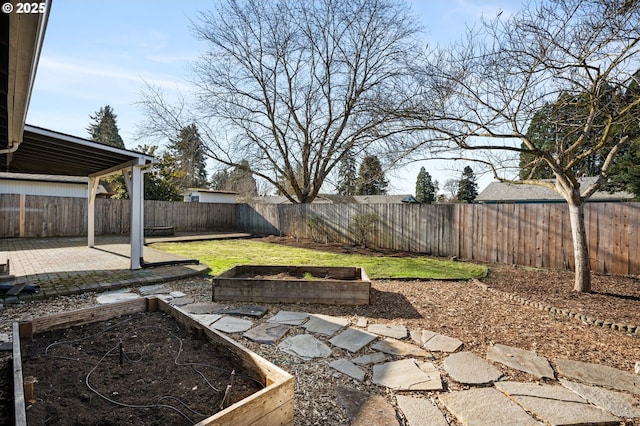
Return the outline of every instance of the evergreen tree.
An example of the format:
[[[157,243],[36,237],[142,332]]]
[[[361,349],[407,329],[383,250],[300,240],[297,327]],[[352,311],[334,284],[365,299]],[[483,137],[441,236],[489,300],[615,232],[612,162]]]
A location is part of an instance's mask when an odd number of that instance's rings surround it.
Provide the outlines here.
[[[438,189],[438,185],[437,181],[433,181],[431,175],[426,171],[424,167],[421,167],[420,171],[417,177],[416,186],[416,199],[421,203],[428,204],[432,204],[436,200],[436,196]]]
[[[351,152],[352,151],[347,151],[340,163],[338,172],[339,176],[338,175],[337,194],[346,196],[349,195],[354,195],[356,190],[357,176],[355,158]]]
[[[223,169],[215,172],[212,176],[209,184],[211,189],[218,190],[225,190],[229,176],[229,172]]]
[[[109,145],[118,148],[125,149],[125,145],[120,135],[116,120],[117,120],[117,117],[110,106],[108,105],[101,108],[96,114],[90,117],[92,121],[87,128],[92,140],[99,143]]]
[[[165,151],[160,158],[160,162],[156,164],[146,173],[144,173],[144,200],[177,201],[183,200],[181,193],[182,189],[180,185],[183,179],[182,173],[177,169],[175,157]],[[108,180],[114,194],[112,198],[121,199],[128,199],[129,195],[122,175],[118,174]],[[156,156],[157,146],[140,145],[134,150],[152,156]]]
[[[178,168],[183,174],[184,178],[181,184],[182,188],[199,188],[206,187],[207,183],[205,148],[195,124],[192,124],[181,129],[175,139],[170,141],[168,148],[169,152],[176,160],[176,164]]]
[[[379,159],[375,156],[366,156],[360,166],[356,186],[355,195],[382,195],[387,193],[388,182],[385,176]]]
[[[472,203],[478,195],[478,186],[476,182],[476,178],[474,173],[471,167],[466,166],[463,170],[458,189],[457,198],[460,202],[467,203]]]

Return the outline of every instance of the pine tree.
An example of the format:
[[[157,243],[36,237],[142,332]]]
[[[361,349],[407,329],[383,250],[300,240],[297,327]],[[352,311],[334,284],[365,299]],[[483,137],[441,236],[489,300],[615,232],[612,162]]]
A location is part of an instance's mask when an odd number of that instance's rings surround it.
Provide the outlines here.
[[[380,161],[376,156],[366,156],[360,166],[356,186],[355,195],[381,195],[387,193],[388,182],[384,175]]]
[[[459,182],[457,197],[458,201],[465,203],[472,203],[478,195],[478,186],[476,182],[476,178],[474,173],[470,166],[466,166],[463,170],[461,178]]]
[[[436,196],[438,189],[438,185],[437,181],[433,181],[431,175],[426,171],[424,167],[421,167],[420,171],[417,177],[416,186],[416,199],[421,203],[428,204],[432,204],[436,200]]]
[[[207,186],[207,179],[205,149],[197,128],[196,124],[192,124],[181,129],[175,139],[170,141],[168,148],[169,152],[176,160],[177,167],[184,174],[184,179],[181,185],[184,188],[201,188]]]
[[[236,166],[227,176],[226,181],[224,186],[224,190],[233,191],[237,193],[241,197],[245,198],[257,196],[257,183],[251,172],[248,160],[242,160],[239,166]]]
[[[99,143],[109,145],[118,148],[125,149],[125,145],[120,135],[116,120],[117,120],[117,117],[110,106],[108,105],[101,108],[96,114],[90,117],[92,121],[87,128],[92,140]]]
[[[355,158],[349,150],[341,160],[338,172],[339,176],[338,175],[337,194],[345,196],[354,195],[356,190],[357,176]]]

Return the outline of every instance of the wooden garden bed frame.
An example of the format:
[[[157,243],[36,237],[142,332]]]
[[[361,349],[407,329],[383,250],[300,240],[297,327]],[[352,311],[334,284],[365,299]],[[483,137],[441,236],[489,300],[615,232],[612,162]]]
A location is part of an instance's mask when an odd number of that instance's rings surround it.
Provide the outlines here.
[[[160,311],[168,313],[184,328],[191,331],[199,338],[205,338],[212,344],[218,355],[229,359],[231,363],[239,367],[249,375],[263,384],[265,388],[215,414],[197,424],[198,426],[239,424],[246,425],[293,425],[294,401],[294,377],[290,374],[216,330],[210,329],[199,323],[180,309],[172,306],[162,300],[152,296],[119,303],[99,306],[37,318],[30,321],[13,323],[13,360],[15,425],[26,426],[25,389],[29,394],[32,384],[23,380],[20,346],[20,338],[32,338],[37,333],[107,320],[131,313]]]
[[[212,279],[212,300],[269,303],[308,303],[338,305],[362,305],[370,303],[370,293],[371,283],[364,269],[357,267],[284,266],[283,266],[243,265],[231,268]],[[288,274],[293,278],[264,278],[268,275]],[[306,273],[313,275],[313,279],[294,278]]]

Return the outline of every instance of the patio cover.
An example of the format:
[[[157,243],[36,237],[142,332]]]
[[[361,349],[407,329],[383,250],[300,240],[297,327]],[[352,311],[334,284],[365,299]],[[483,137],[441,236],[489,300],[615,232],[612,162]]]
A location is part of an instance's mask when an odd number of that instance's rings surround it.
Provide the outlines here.
[[[95,229],[95,197],[99,179],[122,171],[127,184],[132,205],[131,212],[131,269],[141,268],[142,249],[144,234],[143,210],[144,200],[142,170],[154,161],[153,157],[131,151],[111,147],[73,136],[25,124],[26,116],[50,9],[52,4],[51,0],[44,0],[46,13],[36,14],[0,13],[0,171],[10,172],[76,176],[84,176],[89,178],[88,193],[89,197],[88,220],[88,245],[93,248]]]

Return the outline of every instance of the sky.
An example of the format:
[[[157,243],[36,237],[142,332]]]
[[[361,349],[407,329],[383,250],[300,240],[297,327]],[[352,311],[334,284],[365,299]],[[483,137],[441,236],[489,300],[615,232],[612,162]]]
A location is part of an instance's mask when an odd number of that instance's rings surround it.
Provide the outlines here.
[[[137,103],[146,84],[161,88],[167,93],[188,92],[188,82],[191,77],[190,65],[207,49],[205,44],[193,36],[191,27],[199,12],[209,10],[214,0],[53,0],[26,123],[81,137],[89,138],[87,128],[93,115],[103,106],[110,105],[116,114],[120,133],[128,149],[134,148],[140,143],[135,139],[139,134],[138,127],[144,118]],[[445,45],[460,38],[464,33],[466,26],[473,26],[482,16],[491,17],[502,11],[505,16],[519,10],[521,2],[517,0],[410,0],[411,7],[424,25],[424,43]],[[414,194],[417,175],[422,165],[441,185],[449,179],[459,179],[464,164],[430,160],[411,164],[399,170],[387,171],[391,194]],[[478,184],[481,191],[491,180],[489,176],[478,176]]]

